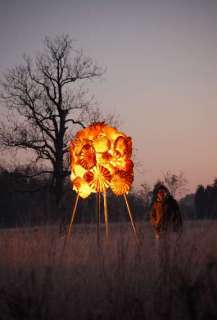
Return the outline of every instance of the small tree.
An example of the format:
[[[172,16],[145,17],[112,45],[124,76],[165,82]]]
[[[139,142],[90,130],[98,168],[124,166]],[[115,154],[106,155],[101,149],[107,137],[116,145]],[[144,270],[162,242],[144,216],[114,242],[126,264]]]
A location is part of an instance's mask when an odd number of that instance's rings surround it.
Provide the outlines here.
[[[169,171],[167,171],[164,175],[164,181],[163,181],[168,188],[172,196],[177,197],[175,196],[179,196],[186,191],[187,180],[185,177],[183,172],[181,171],[177,174],[172,173]]]
[[[207,213],[208,206],[207,203],[207,194],[206,190],[203,185],[199,185],[196,190],[195,195],[194,203],[195,205],[196,215],[198,219],[204,218]]]
[[[95,64],[91,58],[84,56],[83,52],[74,50],[72,45],[72,41],[68,35],[63,35],[53,39],[45,38],[44,45],[45,45],[44,52],[36,56],[35,59],[25,56],[23,64],[12,68],[5,74],[2,83],[2,92],[1,97],[5,107],[9,111],[8,115],[9,123],[2,122],[0,129],[0,145],[9,148],[14,148],[29,149],[35,152],[36,157],[36,161],[40,160],[47,161],[51,164],[51,171],[46,170],[46,173],[50,172],[52,176],[52,187],[54,191],[57,202],[62,199],[64,179],[68,173],[67,164],[67,143],[72,134],[74,128],[84,127],[88,114],[90,114],[91,99],[87,97],[87,92],[84,88],[86,81],[98,78],[103,74],[103,70]]]
[[[141,187],[137,194],[143,201],[145,206],[149,205],[148,204],[151,191],[151,189],[149,185],[150,184],[145,183],[143,183],[139,186]]]

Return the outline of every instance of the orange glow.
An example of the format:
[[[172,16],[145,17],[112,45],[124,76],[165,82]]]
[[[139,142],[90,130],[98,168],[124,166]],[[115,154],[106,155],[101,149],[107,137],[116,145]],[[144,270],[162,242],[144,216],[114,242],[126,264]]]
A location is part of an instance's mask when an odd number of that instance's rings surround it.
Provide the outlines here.
[[[129,192],[133,179],[132,173],[126,171],[120,170],[116,172],[112,178],[111,183],[111,188],[113,192],[117,195],[122,195]]]
[[[78,193],[80,197],[84,198],[88,197],[91,193],[102,192],[109,188],[117,195],[119,196],[129,192],[133,181],[133,161],[130,159],[132,154],[132,140],[123,133],[114,128],[110,127],[104,123],[95,123],[78,132],[73,140],[69,144],[71,174],[70,178],[73,185],[73,189]]]

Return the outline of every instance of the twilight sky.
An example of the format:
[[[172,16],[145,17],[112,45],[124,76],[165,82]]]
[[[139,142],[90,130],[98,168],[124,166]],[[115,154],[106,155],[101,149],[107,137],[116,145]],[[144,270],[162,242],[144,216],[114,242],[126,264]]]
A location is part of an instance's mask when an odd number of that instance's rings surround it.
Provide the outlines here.
[[[136,172],[135,186],[144,181],[151,184],[162,177],[162,173],[168,170],[175,172],[183,171],[189,182],[189,191],[194,191],[197,185],[211,183],[217,175],[217,60],[217,0],[102,0],[34,0],[0,0],[0,72],[21,62],[22,53],[34,54],[41,49],[43,39],[46,35],[51,36],[67,33],[75,40],[75,46],[83,48],[85,53],[92,57],[101,65],[106,67],[107,71],[103,79],[97,83],[91,84],[91,89],[104,112],[115,112],[120,115],[121,128],[133,137],[136,149],[137,160],[142,163],[143,169],[142,173]]]

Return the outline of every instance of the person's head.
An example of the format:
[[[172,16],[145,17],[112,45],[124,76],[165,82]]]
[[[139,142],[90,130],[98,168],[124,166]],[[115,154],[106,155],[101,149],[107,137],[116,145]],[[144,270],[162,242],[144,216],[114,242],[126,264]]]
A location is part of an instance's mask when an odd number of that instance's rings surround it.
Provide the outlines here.
[[[160,182],[159,182],[155,185],[153,193],[154,195],[154,199],[157,199],[161,201],[165,199],[168,194],[169,196],[169,191],[165,185],[164,187],[164,184]]]
[[[163,201],[166,197],[168,193],[164,188],[162,188],[157,191],[157,195],[156,195],[158,200]]]

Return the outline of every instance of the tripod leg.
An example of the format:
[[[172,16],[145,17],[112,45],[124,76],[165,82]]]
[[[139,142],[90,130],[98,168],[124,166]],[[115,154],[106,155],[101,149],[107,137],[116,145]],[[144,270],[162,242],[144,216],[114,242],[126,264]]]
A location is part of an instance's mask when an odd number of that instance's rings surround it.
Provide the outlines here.
[[[79,198],[79,194],[77,194],[76,199],[73,210],[72,215],[71,221],[69,227],[67,237],[67,239],[69,239],[71,235],[72,231],[72,227],[75,219],[77,206]]]
[[[107,200],[107,196],[106,189],[104,189],[104,214],[105,220],[106,236],[106,240],[108,240],[109,233],[108,226],[108,213]]]
[[[99,248],[100,246],[100,208],[101,210],[100,204],[101,206],[100,199],[101,201],[100,196],[100,192],[97,192],[96,196],[97,194],[97,244]]]
[[[132,214],[130,208],[127,198],[126,194],[124,194],[124,198],[126,203],[127,208],[131,223],[132,227],[133,230],[136,238],[137,243],[139,243],[139,240],[137,232],[135,223],[134,222]]]

